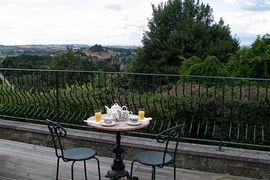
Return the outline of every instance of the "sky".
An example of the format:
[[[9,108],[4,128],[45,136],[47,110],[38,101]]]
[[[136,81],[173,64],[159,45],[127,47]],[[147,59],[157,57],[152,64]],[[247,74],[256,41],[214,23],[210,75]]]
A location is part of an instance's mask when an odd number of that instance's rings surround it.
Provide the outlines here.
[[[91,45],[95,44],[108,45],[141,45],[142,36],[147,27],[148,20],[152,18],[152,9],[151,4],[157,5],[162,2],[167,2],[163,0],[0,0],[0,44],[5,45],[45,44],[87,44]],[[240,40],[241,45],[250,45],[255,39],[257,35],[262,35],[270,32],[270,0],[202,0],[202,2],[209,5],[213,8],[215,20],[217,23],[221,17],[225,20],[225,24],[229,24],[233,35]]]

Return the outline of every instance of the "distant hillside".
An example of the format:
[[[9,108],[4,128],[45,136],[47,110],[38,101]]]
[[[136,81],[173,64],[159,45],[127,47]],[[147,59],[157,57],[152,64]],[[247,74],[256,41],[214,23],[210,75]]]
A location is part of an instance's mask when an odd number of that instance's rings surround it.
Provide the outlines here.
[[[94,60],[99,60],[103,61],[106,60],[111,61],[117,59],[121,59],[123,58],[130,59],[135,55],[135,51],[134,49],[126,48],[113,47],[113,46],[108,47],[104,47],[96,44],[96,45],[93,46],[88,48],[83,48],[79,50],[80,52],[90,57]]]
[[[95,45],[91,47],[90,48],[91,51],[94,52],[100,52],[104,51],[104,48],[100,45],[96,45],[98,44]]]
[[[60,60],[66,58],[65,54],[70,51],[80,59],[88,61],[86,62],[92,64],[91,68],[96,70],[113,71],[120,71],[126,67],[126,66],[135,55],[136,50],[129,48],[124,48],[109,46],[111,47],[104,47],[97,44],[93,46],[83,45],[31,45],[9,46],[0,46],[0,67],[17,68],[29,68],[46,69],[50,67],[51,62],[60,57]],[[58,69],[61,69],[61,64]],[[73,65],[72,66],[68,69],[72,69]]]
[[[116,55],[120,55],[120,54],[129,56],[133,54],[135,49],[138,47],[136,46],[105,46],[97,45],[91,46],[84,44],[59,44],[61,45],[54,44],[51,44],[47,45],[18,45],[10,46],[0,45],[0,58],[2,57],[3,58],[8,56],[29,55],[52,55],[66,50],[67,47],[71,47],[76,50],[81,51],[89,56],[97,57],[97,59],[106,59],[111,58],[111,57]]]

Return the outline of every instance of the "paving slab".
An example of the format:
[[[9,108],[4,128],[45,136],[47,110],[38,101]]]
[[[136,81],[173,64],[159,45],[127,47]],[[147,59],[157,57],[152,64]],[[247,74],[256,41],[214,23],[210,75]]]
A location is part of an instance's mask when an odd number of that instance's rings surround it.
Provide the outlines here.
[[[7,140],[0,139],[0,180],[46,180],[55,179],[56,169],[56,158],[53,148]],[[219,174],[183,169],[177,168],[177,180],[253,180],[250,178],[236,176],[232,176],[225,174]],[[136,163],[134,167],[134,175],[139,177],[142,180],[151,180],[151,168]],[[156,173],[156,180],[173,180],[173,169],[169,166],[164,168],[157,168]],[[106,180],[105,176],[108,169],[109,170],[113,160],[112,158],[103,157],[99,156],[101,167],[102,180]],[[87,163],[88,179],[93,180],[97,180],[97,168],[95,160],[88,160]],[[71,163],[60,162],[60,170],[59,179],[65,180],[70,178],[70,169]],[[74,165],[75,179],[84,179],[83,167],[83,163],[79,162]],[[126,169],[129,170],[131,162],[129,161],[124,161],[126,165]]]

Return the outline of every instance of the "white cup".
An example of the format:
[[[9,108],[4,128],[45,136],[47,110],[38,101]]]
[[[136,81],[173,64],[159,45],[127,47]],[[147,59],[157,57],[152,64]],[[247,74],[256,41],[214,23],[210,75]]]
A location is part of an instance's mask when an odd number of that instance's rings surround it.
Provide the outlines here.
[[[138,122],[139,118],[137,117],[130,117],[129,120],[130,123],[136,124]]]
[[[107,124],[111,124],[112,123],[114,119],[111,117],[104,117],[103,120],[104,118],[104,123]]]

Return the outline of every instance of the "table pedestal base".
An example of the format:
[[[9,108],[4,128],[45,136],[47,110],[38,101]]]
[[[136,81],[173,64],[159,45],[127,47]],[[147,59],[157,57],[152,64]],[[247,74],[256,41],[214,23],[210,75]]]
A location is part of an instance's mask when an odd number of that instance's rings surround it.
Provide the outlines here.
[[[111,167],[111,170],[108,171],[106,177],[111,179],[112,180],[117,180],[123,177],[127,177],[127,179],[129,179],[129,175],[128,171],[125,170],[125,165],[124,165],[122,157],[121,157],[124,152],[124,151],[121,147],[121,137],[120,132],[117,132],[116,135],[116,145],[114,149],[113,150],[114,155],[115,153],[115,157],[113,163]]]
[[[109,170],[107,173],[106,178],[110,178],[112,180],[117,180],[123,177],[127,177],[127,179],[129,179],[129,175],[128,171],[124,170]]]

